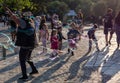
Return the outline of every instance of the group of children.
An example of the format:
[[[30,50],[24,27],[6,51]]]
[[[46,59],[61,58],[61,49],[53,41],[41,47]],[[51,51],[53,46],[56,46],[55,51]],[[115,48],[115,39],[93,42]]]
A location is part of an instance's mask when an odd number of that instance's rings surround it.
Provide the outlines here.
[[[43,51],[43,53],[47,52],[47,46],[46,48],[47,44],[47,42],[50,38],[51,48],[53,50],[51,55],[50,58],[52,58],[58,55],[58,51],[59,53],[61,49],[62,51],[62,40],[65,39],[67,39],[63,36],[62,31],[62,27],[58,27],[57,29],[53,29],[51,32],[51,35],[49,39],[49,34],[48,27],[44,22],[44,24],[40,31],[40,39],[42,43]]]
[[[62,33],[62,26],[60,26],[56,29],[52,29],[50,38],[51,48],[53,50],[51,55],[50,58],[53,58],[57,56],[60,51],[61,53],[62,47],[63,39],[68,41],[68,47],[69,45],[68,52],[69,53],[71,53],[71,55],[74,55],[73,50],[77,48],[76,44],[78,41],[79,39],[80,41],[80,35],[79,31],[78,31],[76,26],[75,23],[71,23],[70,27],[71,27],[68,32],[67,34],[67,38],[64,37]],[[41,35],[40,39],[42,43],[43,48],[43,52],[46,52],[47,50],[46,43],[47,45],[46,41],[47,42],[49,38],[49,34],[47,25],[44,23],[43,28],[41,28],[40,33],[40,37]]]
[[[45,22],[44,24],[40,31],[41,40],[43,48],[43,52],[47,52],[47,46],[46,48],[47,44],[47,41],[50,39],[51,46],[52,51],[53,50],[51,54],[50,58],[53,58],[57,56],[60,51],[61,53],[62,47],[63,39],[66,40],[67,40],[69,48],[68,46],[68,53],[71,53],[69,54],[74,55],[74,50],[77,49],[77,44],[80,39],[81,39],[82,33],[80,33],[79,28],[75,23],[71,23],[67,33],[65,34],[67,34],[67,38],[64,37],[62,33],[62,26],[61,26],[56,29],[52,29],[50,38],[49,37],[49,33],[47,24]],[[99,50],[99,49],[97,41],[95,34],[95,32],[98,27],[95,23],[94,26],[88,30],[88,33],[87,33],[89,41],[89,50],[91,50],[92,46],[92,39],[96,45],[96,48],[98,52]]]

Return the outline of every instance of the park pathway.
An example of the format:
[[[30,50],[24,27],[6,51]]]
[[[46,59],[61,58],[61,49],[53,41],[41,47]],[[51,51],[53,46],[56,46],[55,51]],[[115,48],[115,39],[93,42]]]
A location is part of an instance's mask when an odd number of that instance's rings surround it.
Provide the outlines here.
[[[19,65],[18,54],[16,54],[9,52],[8,51],[7,56],[5,60],[0,59],[0,83],[120,83],[120,76],[119,78],[120,71],[119,73],[120,67],[120,59],[119,54],[120,56],[120,50],[118,50],[116,49],[115,34],[113,37],[112,41],[112,45],[108,47],[105,47],[103,31],[101,29],[96,32],[101,52],[96,52],[94,44],[92,49],[90,53],[88,50],[88,39],[84,37],[82,37],[82,38],[78,45],[79,45],[77,50],[75,50],[75,54],[74,56],[70,56],[66,51],[67,51],[66,45],[67,45],[65,41],[64,42],[64,47],[63,45],[64,52],[57,58],[53,61],[51,61],[48,59],[49,55],[48,54],[44,54],[38,55],[37,53],[42,50],[40,46],[34,49],[32,56],[36,66],[37,66],[39,72],[40,73],[33,76],[29,76],[29,79],[26,81],[25,82],[17,79],[21,76],[20,66]],[[84,35],[86,35],[86,33],[89,27],[85,27],[85,31]],[[31,71],[29,67],[29,65],[27,65],[28,70],[28,74]],[[66,29],[63,30],[64,35],[67,33]],[[50,46],[48,43],[48,47]]]

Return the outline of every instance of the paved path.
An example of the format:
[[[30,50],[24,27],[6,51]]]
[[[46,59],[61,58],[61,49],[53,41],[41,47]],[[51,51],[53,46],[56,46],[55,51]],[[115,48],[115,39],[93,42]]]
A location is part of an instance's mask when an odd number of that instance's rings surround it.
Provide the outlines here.
[[[116,42],[116,38],[115,33],[113,37],[113,38],[111,42],[112,42],[112,45],[107,47],[103,47],[105,46],[104,36],[101,36],[100,40],[99,41],[100,46],[101,50],[100,52],[94,52],[91,57],[86,64],[85,67],[92,68],[96,69],[95,68],[97,69],[93,71],[92,72],[96,71],[100,73],[101,77],[101,81],[104,83],[120,83],[120,77],[119,79],[120,71],[119,73],[120,67],[120,50],[115,48],[117,48]]]
[[[46,54],[37,55],[37,51],[41,51],[41,47],[36,48],[33,52],[33,59],[39,71],[39,74],[32,76],[30,76],[28,80],[25,82],[18,80],[18,79],[21,75],[19,63],[18,58],[18,54],[14,54],[9,52],[7,56],[6,60],[1,60],[0,63],[0,83],[120,83],[119,72],[120,67],[119,66],[119,54],[120,56],[119,50],[115,50],[116,46],[115,39],[115,34],[112,40],[112,44],[110,47],[104,48],[105,44],[104,43],[104,36],[102,30],[98,30],[96,34],[99,40],[99,44],[100,46],[101,52],[95,52],[94,46],[93,44],[93,48],[91,52],[88,51],[88,39],[86,38],[82,38],[82,39],[79,43],[79,47],[76,51],[75,49],[75,55],[73,56],[68,55],[70,54],[66,54],[67,52],[66,44],[64,41],[64,53],[58,58],[54,61],[52,61],[52,62],[48,60],[48,55]],[[29,65],[27,65],[28,69],[28,73],[31,71],[29,67]],[[86,26],[84,35],[88,29]],[[67,31],[63,31],[64,35],[66,32]],[[48,43],[48,47],[50,46]]]

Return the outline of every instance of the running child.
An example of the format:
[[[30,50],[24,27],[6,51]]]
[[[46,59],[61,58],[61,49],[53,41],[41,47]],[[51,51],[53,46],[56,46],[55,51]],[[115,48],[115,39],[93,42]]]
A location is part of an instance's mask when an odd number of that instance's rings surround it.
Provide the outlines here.
[[[73,23],[70,25],[72,29],[69,30],[67,34],[68,38],[68,42],[69,48],[68,49],[68,53],[71,53],[73,56],[74,54],[73,50],[76,49],[77,49],[77,45],[76,45],[80,38],[80,34],[76,27],[75,23]]]
[[[89,50],[91,50],[92,46],[92,40],[95,42],[97,51],[100,51],[98,45],[97,40],[95,34],[95,32],[98,27],[95,23],[93,27],[94,28],[90,28],[87,34],[88,34],[89,40]]]

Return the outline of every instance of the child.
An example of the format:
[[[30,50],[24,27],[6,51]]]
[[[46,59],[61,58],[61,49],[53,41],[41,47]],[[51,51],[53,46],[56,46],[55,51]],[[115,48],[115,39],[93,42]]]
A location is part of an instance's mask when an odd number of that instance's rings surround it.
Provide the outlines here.
[[[70,34],[68,38],[68,45],[69,43],[68,53],[71,53],[72,57],[74,54],[73,50],[76,49],[77,49],[76,43],[76,39],[74,37],[73,39],[73,34]]]
[[[95,32],[98,27],[95,23],[93,27],[94,28],[89,29],[88,34],[87,32],[89,39],[89,50],[91,50],[92,44],[92,40],[95,42],[97,51],[99,51],[99,49],[97,41],[95,34]]]
[[[79,38],[80,34],[79,32],[76,28],[76,26],[73,22],[71,25],[72,29],[71,28],[67,34],[68,38],[68,42],[69,46],[68,53],[72,52],[70,53],[73,55],[74,55],[73,50],[77,48],[76,44],[78,41],[80,37]]]
[[[47,25],[44,23],[43,26],[40,31],[41,38],[40,38],[42,42],[43,49],[43,53],[47,51],[46,46],[47,41],[49,38],[49,34]]]
[[[50,37],[51,45],[51,49],[53,49],[52,55],[49,57],[52,58],[56,57],[58,53],[59,43],[57,32],[58,31],[53,29],[51,33],[51,39]]]
[[[59,46],[59,50],[62,50],[62,40],[65,39],[67,39],[63,36],[62,31],[62,27],[59,27],[58,30],[58,34]]]
[[[12,20],[10,20],[11,32],[12,41],[15,42],[16,36],[16,32],[17,24]]]
[[[41,17],[40,23],[39,30],[43,29],[43,26],[45,22],[46,24],[46,19],[44,15]],[[39,42],[40,40],[41,35],[39,33]]]

